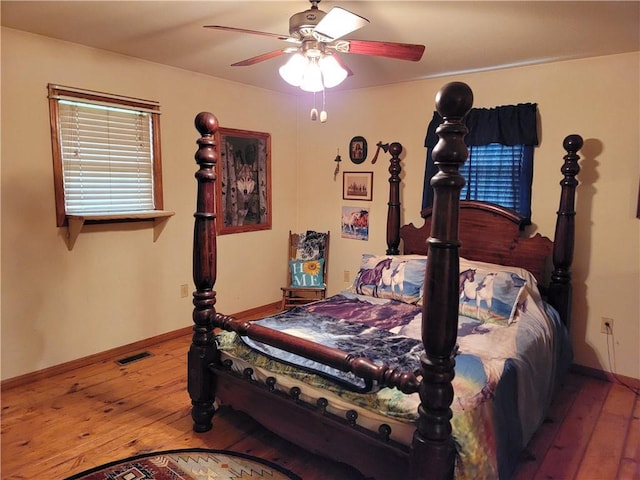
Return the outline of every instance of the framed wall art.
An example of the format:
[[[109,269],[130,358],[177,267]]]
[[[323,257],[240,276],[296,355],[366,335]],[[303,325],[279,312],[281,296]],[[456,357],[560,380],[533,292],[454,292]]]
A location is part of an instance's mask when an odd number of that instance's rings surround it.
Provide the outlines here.
[[[219,128],[216,139],[219,155],[218,154],[217,198],[218,212],[216,220],[217,234],[226,234],[271,229],[271,143],[270,134],[229,128]]]
[[[342,206],[341,229],[341,237],[345,238],[368,241],[369,224],[369,208]]]
[[[351,139],[349,146],[349,151],[350,159],[353,163],[358,164],[362,163],[366,160],[367,154],[367,142],[365,138],[361,136],[356,136]]]
[[[640,183],[639,181],[638,194],[637,207],[636,216],[639,220],[640,218]]]
[[[373,178],[373,172],[352,172],[343,172],[343,200],[357,200],[370,201],[372,200]]]

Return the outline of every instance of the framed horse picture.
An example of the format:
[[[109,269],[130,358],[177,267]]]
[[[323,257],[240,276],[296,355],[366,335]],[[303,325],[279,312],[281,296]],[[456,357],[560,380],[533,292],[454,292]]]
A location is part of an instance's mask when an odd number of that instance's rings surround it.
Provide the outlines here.
[[[345,238],[368,241],[369,233],[369,208],[342,206],[341,231],[341,237]]]
[[[216,220],[217,234],[226,234],[271,229],[271,139],[269,133],[257,132],[227,128],[219,128],[217,135],[219,173],[217,177],[217,202],[219,210]]]

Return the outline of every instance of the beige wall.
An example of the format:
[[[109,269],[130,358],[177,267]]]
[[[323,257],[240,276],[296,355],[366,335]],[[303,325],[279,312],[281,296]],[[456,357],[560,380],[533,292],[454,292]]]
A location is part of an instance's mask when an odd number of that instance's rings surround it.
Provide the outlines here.
[[[196,164],[194,158],[198,134],[193,125],[195,115],[204,109],[216,113],[222,126],[267,132],[272,135],[273,230],[219,237],[218,308],[230,313],[276,301],[286,272],[283,260],[288,233],[296,216],[293,160],[297,150],[295,109],[285,96],[176,69],[2,28],[2,379],[41,369],[191,325],[192,298],[180,298],[180,285],[187,283],[192,290],[191,261]],[[56,229],[47,94],[48,82],[160,101],[162,112],[161,121],[165,209],[175,211],[155,243],[150,223],[116,224],[84,227],[71,252],[64,241],[65,229]],[[277,246],[277,254],[269,254],[272,246]]]
[[[190,298],[179,298],[179,284],[191,282],[191,249],[195,186],[195,113],[206,109],[215,113],[223,126],[268,132],[272,134],[273,180],[273,230],[219,237],[218,310],[229,313],[278,300],[284,275],[286,234],[290,228],[330,229],[332,233],[329,285],[332,294],[344,288],[343,272],[356,273],[361,252],[384,252],[388,178],[388,155],[382,155],[376,164],[353,165],[348,159],[348,141],[357,134],[368,139],[370,159],[378,141],[403,143],[403,220],[418,223],[425,152],[422,144],[437,90],[450,79],[467,81],[475,91],[475,105],[484,107],[530,101],[538,103],[541,119],[541,143],[536,152],[533,215],[535,226],[543,234],[553,236],[553,216],[557,208],[563,137],[572,132],[585,137],[578,201],[573,337],[577,364],[608,370],[606,336],[599,333],[601,315],[615,318],[615,344],[612,348],[617,373],[639,379],[640,305],[640,222],[635,217],[639,170],[639,53],[620,55],[430,80],[351,92],[328,92],[328,123],[309,122],[310,97],[300,99],[2,28],[2,379],[23,374],[189,325],[191,314]],[[46,84],[50,82],[158,100],[162,106],[162,141],[166,208],[176,211],[154,244],[152,230],[145,224],[85,227],[72,251],[67,250],[62,231],[55,226]],[[371,234],[368,242],[342,239],[339,234],[341,205],[359,205],[341,200],[341,175],[334,181],[335,158],[338,148],[343,159],[341,170],[374,170],[374,199],[371,203]]]

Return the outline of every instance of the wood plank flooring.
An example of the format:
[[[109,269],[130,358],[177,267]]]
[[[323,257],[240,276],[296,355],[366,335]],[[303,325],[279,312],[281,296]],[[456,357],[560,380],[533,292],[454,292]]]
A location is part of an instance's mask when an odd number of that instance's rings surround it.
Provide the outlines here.
[[[103,463],[145,452],[194,447],[240,451],[267,459],[295,472],[305,480],[359,480],[363,477],[348,466],[321,459],[273,435],[242,414],[225,409],[215,415],[215,429],[202,435],[191,431],[190,403],[186,388],[186,355],[190,342],[189,334],[145,348],[153,355],[121,367],[114,362],[122,355],[2,391],[1,450],[1,479],[60,479]],[[543,479],[587,479],[591,480],[640,479],[640,399],[624,386],[572,373],[554,402],[549,418],[533,438],[516,474],[516,480]]]

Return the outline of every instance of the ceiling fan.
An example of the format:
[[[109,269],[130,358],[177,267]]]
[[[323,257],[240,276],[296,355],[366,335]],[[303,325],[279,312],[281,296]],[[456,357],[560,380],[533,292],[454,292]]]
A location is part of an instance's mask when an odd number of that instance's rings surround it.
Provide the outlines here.
[[[289,83],[306,91],[317,92],[341,83],[351,72],[337,54],[354,54],[384,57],[402,60],[419,61],[425,49],[424,45],[377,41],[346,39],[342,38],[369,23],[368,19],[339,7],[334,7],[327,14],[318,8],[319,0],[310,0],[311,8],[290,17],[289,24],[289,36],[240,28],[217,25],[204,25],[208,28],[271,37],[294,44],[289,47],[261,54],[232,64],[232,66],[248,66],[286,54],[294,54],[290,60],[280,68],[280,74]]]

